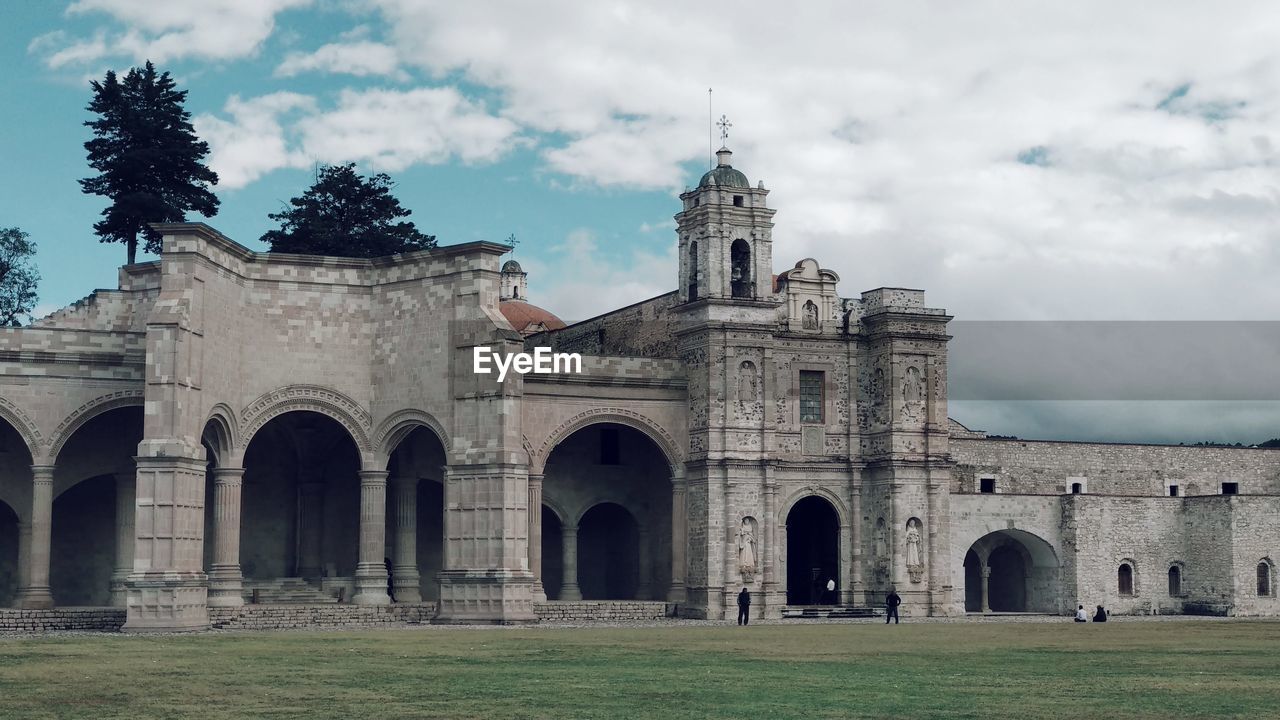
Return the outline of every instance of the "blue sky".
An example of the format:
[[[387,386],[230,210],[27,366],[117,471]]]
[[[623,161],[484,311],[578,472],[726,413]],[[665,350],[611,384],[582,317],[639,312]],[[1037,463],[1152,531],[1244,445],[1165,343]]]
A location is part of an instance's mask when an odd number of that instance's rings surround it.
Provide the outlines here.
[[[6,113],[0,148],[5,175],[0,224],[26,229],[40,246],[41,310],[50,310],[114,283],[124,248],[99,244],[90,229],[105,201],[80,194],[90,79],[152,59],[186,90],[197,130],[211,145],[223,210],[207,222],[253,250],[271,223],[266,216],[308,186],[314,163],[357,162],[364,171],[388,171],[418,226],[446,243],[517,236],[534,300],[570,320],[668,291],[676,284],[672,222],[678,191],[697,180],[707,161],[707,87],[715,87],[715,113],[730,115],[735,165],[768,187],[775,216],[775,270],[811,255],[841,275],[843,296],[886,285],[925,288],[930,302],[965,320],[1276,320],[1280,310],[1280,73],[1280,16],[1268,2],[1164,2],[1159,10],[1092,0],[1074,3],[812,1],[783,11],[776,3],[700,4],[669,2],[425,2],[417,0],[81,0],[8,4],[3,11]],[[1154,410],[1105,425],[1110,439],[1266,439],[1280,416],[1255,406],[1246,411]],[[956,404],[971,424],[1014,435],[1020,425],[1076,438],[1104,426],[1074,419],[1054,425],[1045,415]]]

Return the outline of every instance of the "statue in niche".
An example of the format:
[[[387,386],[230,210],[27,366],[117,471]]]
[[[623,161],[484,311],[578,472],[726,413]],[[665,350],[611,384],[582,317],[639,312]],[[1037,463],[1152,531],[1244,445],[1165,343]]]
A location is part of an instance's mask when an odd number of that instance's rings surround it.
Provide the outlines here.
[[[738,534],[738,562],[739,570],[744,580],[749,582],[757,571],[757,557],[756,522],[754,518],[748,516],[742,519]]]
[[[803,307],[803,329],[808,330],[819,330],[818,313],[818,307],[810,300],[805,303]]]
[[[755,364],[748,360],[741,363],[739,370],[737,386],[738,402],[743,405],[755,404],[758,397],[758,382]]]
[[[914,366],[909,366],[906,371],[903,389],[904,400],[909,406],[913,406],[921,402],[923,398],[921,383],[921,374],[918,368]]]
[[[924,567],[923,556],[921,547],[922,541],[921,521],[914,517],[908,520],[905,537],[907,570],[912,582],[918,582],[922,580]]]

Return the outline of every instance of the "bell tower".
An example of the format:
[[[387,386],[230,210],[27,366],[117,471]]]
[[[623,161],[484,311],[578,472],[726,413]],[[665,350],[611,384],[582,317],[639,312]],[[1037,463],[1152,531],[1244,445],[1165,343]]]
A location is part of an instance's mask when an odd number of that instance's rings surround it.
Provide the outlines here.
[[[763,300],[772,296],[772,217],[775,211],[766,207],[767,191],[761,182],[756,188],[751,188],[744,173],[731,165],[732,152],[725,146],[716,153],[718,165],[704,175],[696,188],[682,194],[683,210],[675,216],[679,241],[680,273],[679,284],[680,302],[685,303],[706,299],[725,300]]]

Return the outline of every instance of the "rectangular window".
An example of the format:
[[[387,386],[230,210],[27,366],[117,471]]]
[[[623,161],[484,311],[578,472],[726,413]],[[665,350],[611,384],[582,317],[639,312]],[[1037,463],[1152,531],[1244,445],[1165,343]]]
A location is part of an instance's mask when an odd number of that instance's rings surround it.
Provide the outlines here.
[[[600,440],[600,465],[620,465],[619,432],[617,428],[606,427],[601,429]]]
[[[733,198],[733,205],[739,207],[744,207],[744,200],[743,196],[739,195],[735,195]]]
[[[1221,494],[1226,495],[1234,495],[1238,494],[1239,487],[1237,482],[1223,482],[1221,488],[1222,486]]]
[[[821,371],[808,371],[802,370],[799,375],[800,387],[800,422],[805,423],[824,423],[824,397],[825,373]]]
[[[980,493],[991,494],[995,492],[995,478],[980,478]]]
[[[1175,497],[1179,496],[1179,486],[1172,484],[1168,486],[1168,495],[1171,497]]]

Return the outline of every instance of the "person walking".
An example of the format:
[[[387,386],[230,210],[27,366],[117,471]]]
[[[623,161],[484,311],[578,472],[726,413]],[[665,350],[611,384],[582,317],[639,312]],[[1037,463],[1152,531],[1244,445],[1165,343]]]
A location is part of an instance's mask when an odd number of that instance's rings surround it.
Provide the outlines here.
[[[1074,622],[1081,623],[1088,622],[1088,614],[1083,607],[1083,605],[1079,605],[1078,609],[1075,615]]]
[[[749,619],[751,600],[750,594],[747,588],[744,586],[737,599],[738,607],[738,625],[744,626],[749,624]]]
[[[886,624],[889,624],[891,617],[895,625],[899,623],[899,613],[898,608],[902,601],[900,597],[896,592],[896,588],[891,588],[890,592],[886,598]]]

